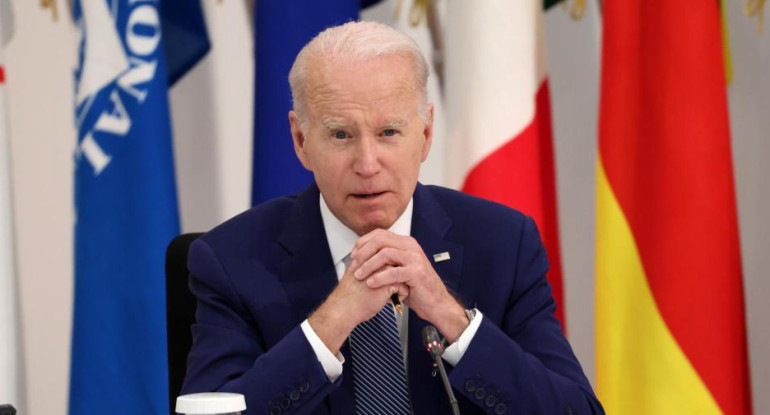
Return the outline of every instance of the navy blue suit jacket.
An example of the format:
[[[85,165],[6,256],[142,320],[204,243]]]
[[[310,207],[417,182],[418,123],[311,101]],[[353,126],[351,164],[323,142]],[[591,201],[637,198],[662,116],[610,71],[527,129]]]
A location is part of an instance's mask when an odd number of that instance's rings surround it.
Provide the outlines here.
[[[350,359],[347,343],[341,350],[348,361],[343,366],[343,375],[333,383],[329,381],[299,325],[334,289],[337,278],[320,215],[318,187],[312,185],[302,193],[264,203],[228,221],[202,236],[190,248],[191,289],[198,299],[196,323],[192,328],[194,342],[189,358],[183,392],[228,391],[245,394],[248,414],[355,414]],[[463,414],[597,414],[603,412],[553,313],[555,306],[545,275],[549,264],[533,220],[506,207],[440,187],[416,185],[411,232],[430,260],[435,253],[449,252],[451,260],[432,264],[447,286],[467,307],[477,307],[485,317],[461,361],[447,370]],[[427,323],[411,311],[408,321],[408,378],[414,414],[451,414],[448,401],[439,376],[433,376],[432,359],[422,346],[421,330]]]

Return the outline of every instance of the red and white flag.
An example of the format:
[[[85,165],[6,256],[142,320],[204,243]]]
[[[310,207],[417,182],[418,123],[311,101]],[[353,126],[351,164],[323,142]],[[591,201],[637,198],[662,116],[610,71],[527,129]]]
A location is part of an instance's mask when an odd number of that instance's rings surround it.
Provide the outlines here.
[[[448,184],[466,192],[510,206],[534,218],[537,224],[547,250],[550,266],[548,277],[557,304],[556,315],[564,326],[564,307],[562,292],[562,277],[557,214],[556,190],[549,96],[546,71],[542,0],[486,0],[482,1],[450,0],[447,7],[445,101],[448,137]]]

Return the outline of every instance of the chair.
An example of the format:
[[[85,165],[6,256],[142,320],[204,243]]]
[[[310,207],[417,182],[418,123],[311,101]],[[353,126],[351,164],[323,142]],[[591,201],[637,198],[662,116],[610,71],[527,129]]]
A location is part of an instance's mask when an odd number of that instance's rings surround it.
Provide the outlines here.
[[[199,237],[202,233],[189,233],[178,236],[172,240],[167,249],[165,266],[166,278],[166,310],[169,383],[169,391],[170,413],[174,414],[175,401],[181,390],[186,371],[187,356],[192,345],[191,325],[195,322],[196,299],[189,290],[188,285],[189,271],[187,267],[188,250],[191,243]]]

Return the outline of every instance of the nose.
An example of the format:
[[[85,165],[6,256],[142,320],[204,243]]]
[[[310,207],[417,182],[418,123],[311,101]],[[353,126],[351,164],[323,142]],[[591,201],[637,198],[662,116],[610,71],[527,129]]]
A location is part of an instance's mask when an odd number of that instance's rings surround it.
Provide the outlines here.
[[[364,135],[356,142],[355,155],[353,169],[356,174],[366,177],[370,177],[378,174],[381,168],[379,153],[379,147],[375,137]]]

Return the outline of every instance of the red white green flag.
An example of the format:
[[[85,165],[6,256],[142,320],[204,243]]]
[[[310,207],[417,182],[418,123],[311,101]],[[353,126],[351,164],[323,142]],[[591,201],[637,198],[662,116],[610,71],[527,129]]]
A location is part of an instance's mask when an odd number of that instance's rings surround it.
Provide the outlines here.
[[[542,0],[486,0],[482,1],[450,0],[447,5],[445,102],[448,137],[448,178],[450,185],[469,193],[513,207],[534,218],[545,244],[550,264],[548,277],[557,304],[556,315],[564,326],[564,307],[562,291],[562,274],[557,215],[556,189],[548,83],[546,74]]]

